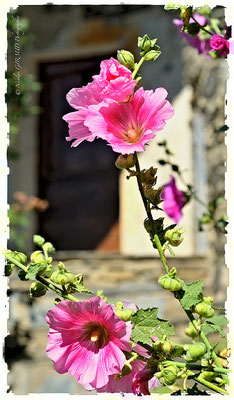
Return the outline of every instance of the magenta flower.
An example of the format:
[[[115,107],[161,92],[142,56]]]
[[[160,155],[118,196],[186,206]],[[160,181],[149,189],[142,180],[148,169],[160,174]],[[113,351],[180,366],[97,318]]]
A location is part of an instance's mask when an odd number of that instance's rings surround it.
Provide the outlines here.
[[[228,40],[217,34],[213,34],[210,40],[210,46],[213,50],[214,51],[218,51],[220,57],[226,57],[229,52],[229,44]]]
[[[106,304],[104,300],[97,296],[87,301],[76,302],[70,301],[62,301],[47,313],[46,321],[50,326],[48,337],[47,354],[54,362],[54,367],[56,371],[62,374],[68,372],[77,379],[79,383],[89,390],[101,388],[107,384],[109,380],[109,376],[121,372],[126,360],[123,351],[131,351],[131,347],[129,344],[131,333],[131,323],[126,323],[114,314],[112,307]]]
[[[136,394],[150,395],[149,388],[153,387],[151,386],[152,384],[155,385],[155,382],[152,383],[153,380],[156,381],[156,378],[152,379],[153,375],[150,369],[142,369],[134,376],[133,381],[133,393]],[[151,380],[151,385],[149,385],[149,383]]]
[[[115,152],[126,154],[137,152],[144,151],[144,145],[151,139],[155,137],[155,131],[161,130],[165,125],[165,121],[174,115],[174,110],[170,103],[165,99],[167,95],[167,91],[163,88],[159,88],[154,91],[145,91],[140,87],[128,103],[119,104],[115,102],[109,103],[107,107],[100,107],[98,110],[90,107],[89,112],[84,123],[89,129],[92,134],[104,139],[108,142]]]
[[[181,210],[184,206],[186,202],[186,199],[184,194],[176,187],[175,179],[176,178],[172,177],[171,181],[167,184],[164,186],[164,190],[161,196],[162,197],[164,201],[163,206],[164,210],[167,214],[170,217],[177,223],[178,223],[182,216]]]
[[[197,36],[192,36],[186,33],[187,32],[182,32],[181,30],[183,26],[183,21],[180,19],[174,19],[173,22],[179,29],[179,34],[186,39],[190,46],[195,48],[197,49],[199,54],[204,54],[208,59],[212,58],[207,54],[210,50],[210,40],[208,39],[201,39],[201,32],[199,32]],[[207,21],[205,17],[196,13],[194,13],[194,17],[199,24],[203,26],[207,25]],[[189,23],[195,23],[193,19],[191,18],[190,17]]]
[[[132,74],[130,70],[122,65],[116,60],[113,57],[109,60],[105,60],[101,62],[101,70],[99,75],[94,75],[93,77],[94,81],[98,84],[101,89],[103,98],[107,98],[112,99],[118,102],[127,102],[133,93],[136,82],[135,80],[132,80]]]

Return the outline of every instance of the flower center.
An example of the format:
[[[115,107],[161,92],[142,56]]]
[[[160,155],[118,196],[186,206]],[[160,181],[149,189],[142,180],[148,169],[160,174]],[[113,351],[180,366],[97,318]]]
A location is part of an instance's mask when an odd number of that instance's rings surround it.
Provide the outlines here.
[[[96,344],[99,348],[100,347],[104,344],[105,344],[108,339],[108,333],[105,327],[96,322],[90,322],[86,324],[85,334],[85,338]]]
[[[124,132],[123,131],[123,136],[125,141],[130,144],[137,143],[139,142],[143,134],[143,130],[142,127],[136,127],[138,128],[132,127],[131,128]]]

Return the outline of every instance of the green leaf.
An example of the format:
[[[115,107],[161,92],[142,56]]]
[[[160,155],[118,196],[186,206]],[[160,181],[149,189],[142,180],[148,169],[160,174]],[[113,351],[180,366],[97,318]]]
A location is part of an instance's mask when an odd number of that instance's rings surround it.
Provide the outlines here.
[[[132,324],[133,322],[132,338],[135,342],[150,343],[152,342],[152,336],[156,336],[159,338],[165,335],[167,336],[174,335],[174,329],[172,325],[168,321],[161,319],[157,318],[158,308],[149,308],[147,309],[141,309],[136,312],[131,318]]]
[[[34,280],[36,279],[36,275],[46,269],[46,265],[40,264],[30,264],[28,268],[27,273],[25,277],[27,279]]]
[[[194,306],[200,302],[201,298],[202,291],[203,285],[203,281],[199,280],[189,284],[184,284],[182,288],[182,289],[184,292],[183,296],[180,301],[182,306],[185,310],[190,310],[191,307]]]
[[[94,293],[83,285],[81,284],[76,284],[75,287],[76,290],[74,291],[81,293],[87,293],[91,294]]]
[[[223,330],[220,326],[216,325],[209,321],[206,321],[206,326],[202,329],[204,334],[206,335],[211,332],[215,331],[219,333],[222,337],[226,339],[227,337]]]

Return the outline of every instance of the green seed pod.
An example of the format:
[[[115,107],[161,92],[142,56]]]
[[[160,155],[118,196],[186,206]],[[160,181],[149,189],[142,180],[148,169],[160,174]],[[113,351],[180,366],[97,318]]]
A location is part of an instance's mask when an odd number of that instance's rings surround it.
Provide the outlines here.
[[[203,356],[206,352],[206,348],[205,344],[199,342],[195,344],[184,345],[184,350],[186,351],[186,355],[184,357],[187,362],[195,362]]]
[[[138,37],[138,47],[142,49],[142,50],[146,52],[147,51],[152,47],[152,42],[147,34],[146,34],[142,37]],[[154,43],[155,44],[156,42],[156,38]]]
[[[136,162],[136,158],[135,158],[134,154],[130,154],[128,155],[126,154],[124,155],[120,154],[115,163],[115,166],[119,169],[123,169],[130,168],[134,167]]]
[[[196,330],[191,322],[190,322],[188,327],[185,330],[186,335],[194,339],[194,338],[199,336],[198,332]]]
[[[175,276],[174,277],[170,275],[170,273],[163,275],[158,279],[158,283],[162,286],[161,287],[167,290],[169,290],[173,292],[177,291],[181,289],[184,283],[184,282]]]
[[[33,243],[40,247],[45,243],[45,240],[42,236],[38,235],[34,235],[33,238]]]
[[[160,381],[163,385],[169,386],[173,385],[176,381],[179,370],[178,369],[174,364],[162,369],[160,376],[158,376]],[[157,377],[157,374],[154,375]]]
[[[40,297],[46,294],[47,289],[46,286],[39,282],[33,282],[30,287],[29,291],[30,293],[30,297]]]
[[[146,53],[144,57],[145,61],[153,62],[154,61],[160,56],[161,52],[162,51],[154,50],[150,50],[150,51]]]
[[[27,257],[24,253],[20,252],[13,251],[15,252],[11,253],[13,254],[14,259],[23,264],[24,265],[26,265],[27,261]]]
[[[45,261],[45,258],[41,250],[38,250],[32,253],[30,258],[31,258],[32,263],[39,264],[43,263],[44,265]]]
[[[50,279],[51,281],[60,285],[66,285],[73,282],[75,280],[75,276],[72,272],[67,270],[64,265],[64,264],[60,262],[58,265],[58,270],[54,271],[50,277]]]
[[[127,68],[133,71],[135,66],[134,61],[134,57],[132,53],[126,50],[118,50],[117,53],[117,59],[119,62],[121,64]]]
[[[5,276],[10,276],[12,273],[14,268],[14,264],[9,264],[9,263],[5,265]]]
[[[212,308],[213,298],[210,297],[206,298],[204,297],[202,301],[195,306],[194,311],[201,316],[205,318],[211,318],[214,316],[215,312],[216,311]]]
[[[173,228],[175,229],[170,229],[166,231],[165,236],[165,240],[169,242],[170,245],[175,247],[182,243],[183,239],[184,239],[182,235],[184,232],[185,231],[181,228]]]
[[[21,269],[19,270],[18,271],[18,275],[19,279],[23,281],[27,281],[29,279],[27,278],[26,277],[27,272]]]
[[[157,168],[150,167],[149,169],[141,171],[141,176],[142,182],[150,185],[154,185],[156,184],[156,180]]]

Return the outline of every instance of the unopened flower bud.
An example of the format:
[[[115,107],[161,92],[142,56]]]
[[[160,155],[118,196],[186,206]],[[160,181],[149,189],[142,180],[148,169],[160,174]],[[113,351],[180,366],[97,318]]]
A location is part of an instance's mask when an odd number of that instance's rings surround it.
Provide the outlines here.
[[[115,314],[121,319],[126,322],[130,320],[131,316],[136,312],[131,308],[127,309],[123,308],[123,303],[121,302],[117,302],[115,308]]]
[[[211,318],[214,316],[215,312],[216,311],[212,308],[213,298],[211,297],[206,298],[204,297],[202,301],[195,306],[194,311],[201,316],[205,318]]]
[[[42,236],[38,235],[34,235],[33,238],[33,243],[40,247],[45,243],[45,240]]]
[[[42,252],[43,251],[38,250],[32,253],[30,258],[31,258],[32,263],[38,264],[43,263],[44,265],[45,261],[45,258]]]
[[[64,265],[63,263],[59,263],[58,266],[58,270],[54,271],[50,277],[50,279],[51,281],[60,285],[65,285],[73,282],[75,278],[75,277],[72,272],[67,270]]]
[[[183,235],[184,231],[182,228],[173,228],[175,229],[170,229],[166,231],[165,236],[165,240],[169,242],[170,245],[175,247],[182,243],[183,239],[182,233]]]
[[[14,268],[14,264],[9,264],[9,263],[5,265],[5,276],[10,276],[12,273]]]
[[[45,285],[44,285],[40,282],[33,282],[30,287],[29,291],[30,293],[30,297],[40,297],[46,294],[47,289]]]
[[[45,252],[46,251],[49,253],[56,251],[55,250],[54,246],[51,244],[53,243],[47,242],[43,244],[43,248]]]
[[[134,57],[132,53],[126,50],[118,50],[117,53],[117,58],[120,64],[121,64],[127,68],[131,70],[134,70],[135,65],[134,62]]]
[[[120,169],[123,169],[130,168],[134,167],[136,162],[136,158],[135,158],[134,154],[124,155],[120,154],[115,163],[116,167]]]
[[[198,332],[197,331],[194,327],[192,323],[190,322],[188,327],[185,330],[186,335],[194,339],[194,338],[199,336]]]
[[[176,381],[179,370],[175,365],[170,365],[166,367],[160,372],[155,374],[155,377],[159,378],[161,384],[162,383],[164,385],[169,386],[173,385]]]
[[[161,286],[163,288],[167,290],[169,290],[173,292],[180,290],[184,284],[184,282],[175,276],[177,272],[175,268],[172,268],[170,272],[167,274],[160,276],[158,282]]]
[[[21,264],[26,265],[27,261],[27,257],[24,253],[15,251],[11,254],[13,254],[14,259],[21,263]]]
[[[142,37],[138,37],[138,47],[142,49],[142,50],[146,52],[147,51],[151,48],[152,44],[152,42],[147,34],[146,34]],[[154,43],[155,45],[156,41],[156,39]]]
[[[145,54],[144,57],[145,61],[153,62],[154,61],[160,56],[161,52],[162,51],[155,50],[151,50]]]
[[[199,343],[201,342],[194,344],[184,345],[184,350],[186,351],[186,355],[184,357],[187,363],[188,362],[195,362],[203,356],[206,352],[206,347],[204,343]]]

